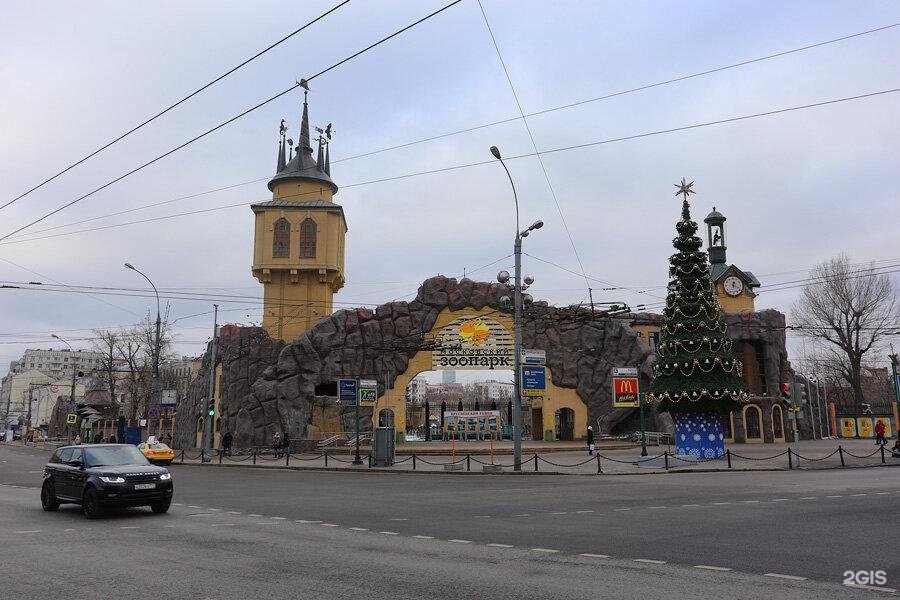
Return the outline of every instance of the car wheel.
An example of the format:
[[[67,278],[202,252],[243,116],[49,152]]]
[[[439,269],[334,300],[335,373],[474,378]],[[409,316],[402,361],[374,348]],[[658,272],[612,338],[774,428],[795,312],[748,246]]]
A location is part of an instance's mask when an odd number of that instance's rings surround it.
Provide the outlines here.
[[[171,502],[171,498],[164,500],[150,505],[151,510],[155,513],[159,514],[167,512],[169,510]]]
[[[84,493],[82,501],[82,510],[85,517],[89,519],[95,519],[100,518],[103,514],[103,510],[100,504],[98,495],[96,489],[92,488],[88,488]]]
[[[60,503],[56,497],[52,482],[48,480],[43,483],[41,490],[41,502],[43,510],[50,512],[55,511],[59,508]]]

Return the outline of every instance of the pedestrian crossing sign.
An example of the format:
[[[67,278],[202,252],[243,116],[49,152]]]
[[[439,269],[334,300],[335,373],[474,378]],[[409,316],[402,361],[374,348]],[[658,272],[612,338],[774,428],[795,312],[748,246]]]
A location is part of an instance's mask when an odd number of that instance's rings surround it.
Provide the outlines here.
[[[77,421],[77,414],[73,413],[69,413],[66,417],[66,423],[69,424],[75,424]]]

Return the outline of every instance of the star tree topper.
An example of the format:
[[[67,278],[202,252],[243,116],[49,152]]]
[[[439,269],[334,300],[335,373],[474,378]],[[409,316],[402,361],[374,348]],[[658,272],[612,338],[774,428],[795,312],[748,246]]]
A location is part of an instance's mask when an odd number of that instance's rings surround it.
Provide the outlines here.
[[[697,193],[691,189],[694,184],[694,180],[687,184],[683,177],[680,184],[673,184],[678,190],[675,195],[683,195],[685,202],[689,195]]]

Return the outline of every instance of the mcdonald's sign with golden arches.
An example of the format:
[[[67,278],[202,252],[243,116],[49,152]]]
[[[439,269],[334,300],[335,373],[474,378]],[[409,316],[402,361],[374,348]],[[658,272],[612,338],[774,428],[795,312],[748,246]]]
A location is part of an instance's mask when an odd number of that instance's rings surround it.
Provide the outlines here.
[[[613,388],[613,407],[639,408],[639,382],[638,377],[612,376]]]

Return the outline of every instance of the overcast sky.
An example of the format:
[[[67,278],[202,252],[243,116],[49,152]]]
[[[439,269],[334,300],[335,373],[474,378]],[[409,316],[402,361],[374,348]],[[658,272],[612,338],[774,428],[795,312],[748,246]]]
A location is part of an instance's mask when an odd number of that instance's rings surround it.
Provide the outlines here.
[[[525,271],[534,275],[533,296],[561,305],[586,301],[588,281],[597,301],[656,302],[664,295],[668,258],[680,207],[672,185],[683,177],[696,181],[691,205],[698,222],[715,206],[728,217],[728,259],[767,285],[804,278],[806,269],[843,251],[855,262],[900,263],[896,172],[900,146],[897,93],[817,108],[546,154],[543,160],[557,197],[558,208],[535,156],[510,161],[524,226],[541,217],[546,226],[525,240]],[[339,159],[517,116],[518,108],[475,0],[468,0],[312,82],[309,111],[314,125],[333,123],[332,172],[348,220],[346,286],[335,298],[338,307],[412,298],[420,282],[436,273],[492,281],[500,267],[510,269],[515,215],[507,176],[496,163],[364,185],[351,184],[489,160],[491,144],[510,157],[534,151],[521,119],[343,162]],[[333,2],[116,2],[66,3],[5,2],[0,29],[0,205],[338,3]],[[261,297],[261,286],[250,276],[253,216],[247,204],[271,198],[264,180],[80,225],[74,222],[271,176],[275,168],[278,124],[285,117],[296,141],[302,95],[294,91],[177,153],[0,243],[0,279],[145,289],[144,281],[121,265],[128,260],[149,275],[160,289]],[[899,22],[897,2],[523,2],[482,0],[523,109],[530,113],[723,66]],[[900,26],[811,50],[528,118],[539,151],[657,131],[900,87]],[[0,212],[0,237],[62,205],[440,7],[444,2],[354,1],[142,130]],[[49,333],[83,339],[94,328],[128,326],[149,310],[150,299],[2,289],[0,373],[28,347],[62,347]],[[212,320],[210,299],[172,302],[180,353],[199,354],[211,332]],[[260,320],[259,300],[221,301],[220,322],[248,323]],[[69,232],[237,203],[236,208],[62,236]],[[799,290],[762,291],[756,307],[788,311]]]

